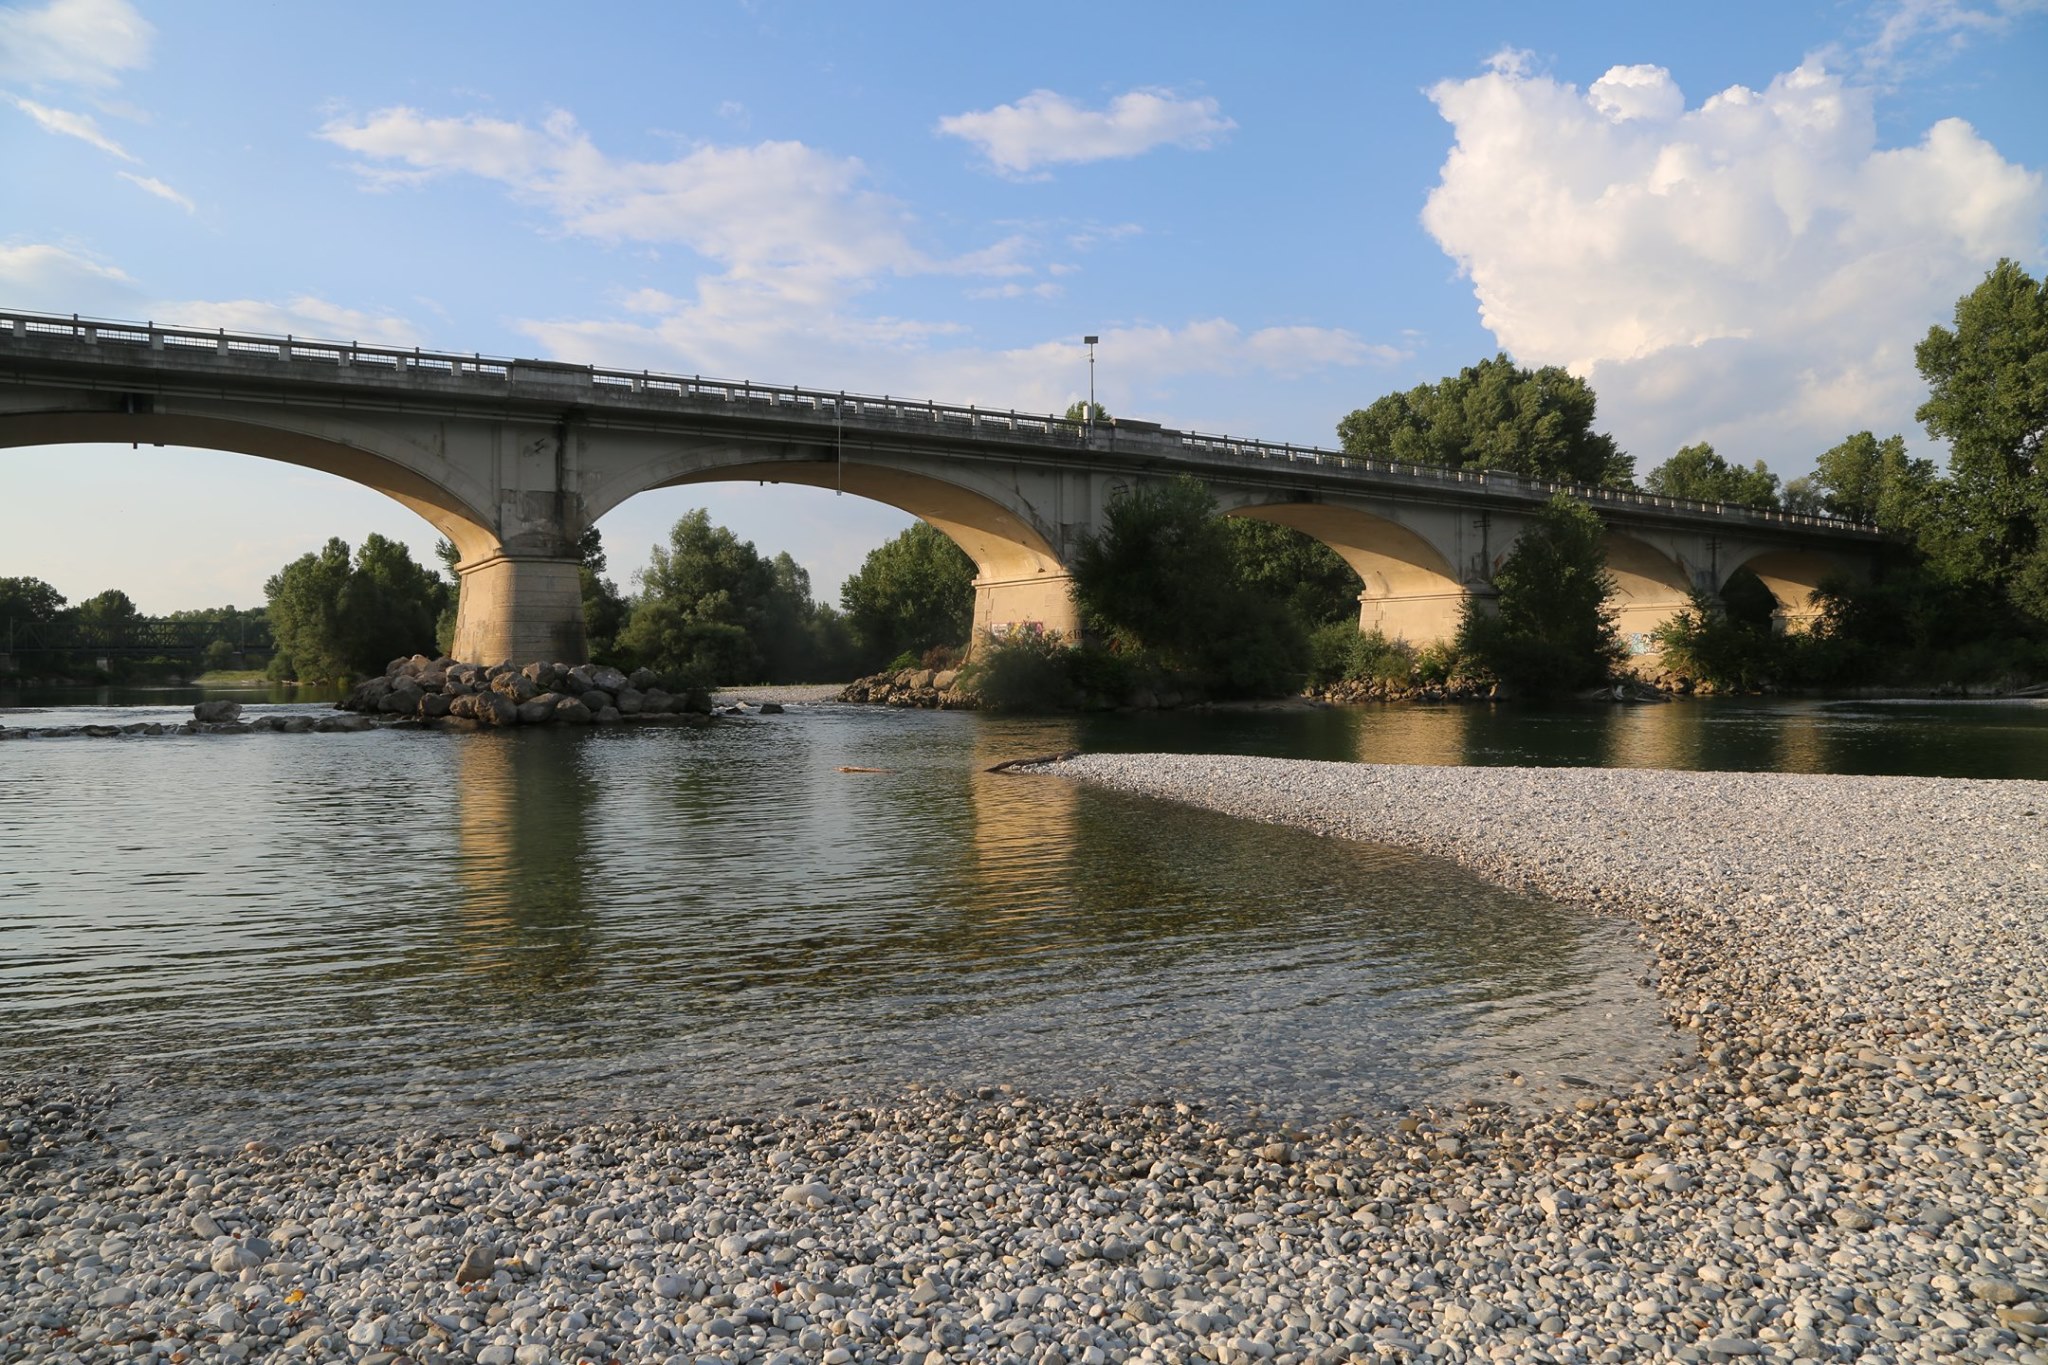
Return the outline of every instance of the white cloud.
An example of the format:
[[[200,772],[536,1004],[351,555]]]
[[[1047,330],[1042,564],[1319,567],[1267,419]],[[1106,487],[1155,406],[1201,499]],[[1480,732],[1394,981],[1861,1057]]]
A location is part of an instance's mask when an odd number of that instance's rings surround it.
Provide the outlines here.
[[[1523,364],[1561,363],[1590,378],[1602,397],[1602,420],[1646,470],[1690,440],[1710,439],[1730,458],[1764,458],[1791,474],[1851,429],[1915,432],[1912,346],[2002,254],[2030,259],[2040,248],[2048,201],[2041,174],[2007,161],[1962,120],[1942,120],[1915,146],[1879,149],[1871,93],[1812,63],[1776,78],[1761,92],[1735,85],[1690,110],[1666,71],[1652,66],[1616,67],[1583,92],[1511,60],[1474,79],[1442,82],[1430,94],[1457,135],[1422,215],[1426,227],[1472,281],[1484,323]]]
[[[999,172],[1023,176],[1045,165],[1080,163],[1133,157],[1166,144],[1203,150],[1235,126],[1212,97],[1178,97],[1170,90],[1140,89],[1117,96],[1105,110],[1086,110],[1059,93],[1040,89],[1009,105],[943,117],[937,131],[964,139],[976,146]]]
[[[179,327],[224,330],[401,347],[422,345],[422,338],[410,321],[394,315],[350,309],[307,294],[281,301],[235,300],[162,301],[151,305],[154,319]]]
[[[1892,0],[1874,7],[1872,17],[1879,19],[1877,31],[1858,53],[1867,70],[1891,73],[1923,61],[1955,53],[1974,39],[2000,36],[2024,15],[2048,13],[2048,0],[1995,0],[1990,4],[1972,4],[1962,0]]]
[[[95,297],[102,296],[110,285],[124,291],[133,291],[134,281],[118,268],[74,251],[45,243],[0,246],[0,286],[9,300],[31,309],[52,309],[67,298],[66,291],[90,289]],[[65,308],[67,312],[78,306],[74,303]]]
[[[11,94],[8,99],[46,131],[79,139],[123,161],[135,162],[136,158],[103,132],[90,115],[53,108]]]
[[[153,29],[126,0],[53,0],[44,6],[0,8],[0,81],[40,86],[52,84],[111,88],[123,71],[141,67],[148,61]]]
[[[163,199],[181,208],[189,214],[197,212],[193,201],[160,179],[119,171],[121,178],[129,181],[153,196]]]
[[[367,173],[384,186],[458,173],[489,179],[553,213],[567,232],[608,242],[679,243],[724,266],[730,278],[818,304],[830,297],[834,285],[888,272],[911,273],[931,266],[907,238],[908,215],[897,202],[865,187],[866,170],[857,159],[836,157],[798,142],[765,142],[751,146],[697,148],[669,162],[637,162],[612,159],[595,146],[567,113],[555,112],[540,126],[483,117],[435,118],[398,106],[358,120],[334,119],[318,135],[375,163]]]

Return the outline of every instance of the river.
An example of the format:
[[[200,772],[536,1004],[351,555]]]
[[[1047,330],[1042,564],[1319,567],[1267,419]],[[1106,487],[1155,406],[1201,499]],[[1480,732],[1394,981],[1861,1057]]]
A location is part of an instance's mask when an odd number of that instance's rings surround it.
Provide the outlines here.
[[[804,1105],[825,1094],[886,1096],[918,1083],[1183,1099],[1302,1122],[1437,1099],[1543,1097],[1653,1075],[1687,1041],[1665,1028],[1630,929],[1489,884],[1441,862],[986,768],[1002,760],[1064,749],[1201,750],[1402,763],[1515,763],[2048,777],[2048,709],[2038,705],[1716,701],[1640,707],[1290,709],[1036,719],[809,705],[702,729],[626,728],[463,735],[416,732],[11,741],[0,745],[0,1070],[75,1065],[128,1080],[123,1119],[137,1136],[204,1131],[222,1109],[279,1136],[437,1123]],[[190,708],[190,691],[0,696],[0,724],[168,718]],[[252,711],[315,704],[265,698]]]

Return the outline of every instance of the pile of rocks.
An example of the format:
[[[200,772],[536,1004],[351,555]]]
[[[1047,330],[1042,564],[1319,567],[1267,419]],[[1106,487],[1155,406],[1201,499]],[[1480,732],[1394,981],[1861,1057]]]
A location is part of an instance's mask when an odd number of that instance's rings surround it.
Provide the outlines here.
[[[1319,700],[1340,704],[1407,702],[1441,703],[1504,700],[1507,692],[1499,683],[1456,678],[1439,684],[1410,679],[1346,678],[1312,689],[1309,695]]]
[[[258,732],[305,733],[355,732],[372,728],[371,718],[355,715],[314,715],[302,713],[274,713],[243,720],[241,702],[215,700],[196,703],[191,721],[139,721],[116,725],[100,723],[12,728],[0,724],[0,740],[27,738],[108,738],[206,734],[234,734]]]
[[[553,723],[608,724],[631,718],[706,716],[712,709],[708,696],[700,692],[670,693],[655,672],[642,668],[629,675],[609,666],[536,662],[517,667],[509,662],[487,665],[417,655],[391,661],[383,676],[359,684],[337,707],[349,711],[422,720],[450,720],[496,727]]]
[[[959,688],[959,671],[955,669],[936,670],[921,668],[886,671],[853,681],[839,695],[839,701],[935,709],[974,709],[979,703],[974,693]]]

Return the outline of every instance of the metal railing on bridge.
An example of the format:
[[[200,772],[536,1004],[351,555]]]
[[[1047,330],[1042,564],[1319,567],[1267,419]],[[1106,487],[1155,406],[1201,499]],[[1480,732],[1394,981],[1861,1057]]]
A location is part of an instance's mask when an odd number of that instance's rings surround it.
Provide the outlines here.
[[[1186,431],[1115,419],[1103,423],[921,400],[558,362],[454,353],[302,338],[0,310],[0,340],[63,336],[88,344],[266,359],[308,367],[354,367],[470,382],[502,389],[519,380],[567,377],[586,381],[595,388],[729,403],[754,411],[785,411],[862,424],[928,425],[963,439],[1033,440],[1064,447],[1086,447],[1099,440],[1114,448],[1118,432],[1177,445],[1190,459],[1313,466],[1419,482],[1487,487],[1544,499],[1561,492],[1597,507],[1635,507],[1753,518],[1770,523],[1881,536],[1875,525],[1843,518],[1764,507],[1673,498],[1633,489],[1535,479],[1505,471],[1418,464],[1321,448]]]

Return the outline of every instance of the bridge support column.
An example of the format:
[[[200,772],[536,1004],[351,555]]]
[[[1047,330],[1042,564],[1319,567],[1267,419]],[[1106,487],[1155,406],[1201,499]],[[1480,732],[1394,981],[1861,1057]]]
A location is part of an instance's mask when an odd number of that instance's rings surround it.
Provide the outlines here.
[[[1068,642],[1078,642],[1080,630],[1078,613],[1071,596],[1071,576],[1062,572],[1038,574],[1022,579],[998,580],[977,578],[972,641],[978,643],[985,635],[1004,636],[1015,630],[1057,631]]]
[[[506,555],[501,553],[474,563],[458,565],[460,591],[453,657],[465,662],[522,664],[536,661],[580,663],[588,660],[581,599],[580,560]]]
[[[1370,589],[1359,594],[1361,634],[1379,631],[1390,641],[1402,641],[1419,648],[1452,638],[1457,632],[1465,601],[1473,594],[1464,590],[1456,590],[1398,595],[1377,594]]]

